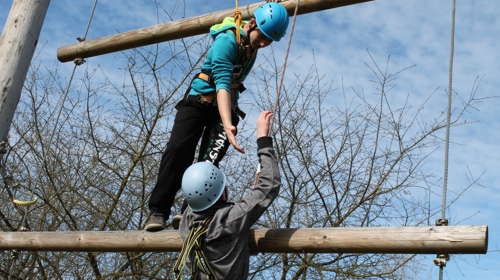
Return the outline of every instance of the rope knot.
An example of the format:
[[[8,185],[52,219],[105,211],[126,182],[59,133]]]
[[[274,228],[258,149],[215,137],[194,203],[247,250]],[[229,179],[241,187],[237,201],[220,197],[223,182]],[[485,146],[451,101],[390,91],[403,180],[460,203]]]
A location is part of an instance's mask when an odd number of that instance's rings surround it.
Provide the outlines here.
[[[241,40],[240,30],[242,21],[242,16],[240,11],[236,8],[236,9],[235,13],[234,18],[236,25],[236,32],[235,32],[237,44],[239,45]]]

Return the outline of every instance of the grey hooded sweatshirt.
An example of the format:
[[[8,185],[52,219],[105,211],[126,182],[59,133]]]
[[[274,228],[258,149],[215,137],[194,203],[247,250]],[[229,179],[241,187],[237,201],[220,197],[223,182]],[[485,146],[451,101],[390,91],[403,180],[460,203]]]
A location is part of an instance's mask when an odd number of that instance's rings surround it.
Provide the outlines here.
[[[185,242],[191,221],[203,221],[209,214],[214,216],[208,227],[208,231],[204,241],[203,251],[211,267],[218,279],[248,279],[250,249],[248,238],[250,228],[254,225],[278,195],[281,183],[280,175],[271,137],[259,137],[257,141],[259,162],[261,166],[261,172],[258,185],[254,187],[236,204],[228,203],[217,203],[205,211],[195,213],[188,207],[184,212],[179,227],[179,232]],[[191,276],[191,258],[185,264],[185,271]],[[199,268],[196,279],[208,279]]]

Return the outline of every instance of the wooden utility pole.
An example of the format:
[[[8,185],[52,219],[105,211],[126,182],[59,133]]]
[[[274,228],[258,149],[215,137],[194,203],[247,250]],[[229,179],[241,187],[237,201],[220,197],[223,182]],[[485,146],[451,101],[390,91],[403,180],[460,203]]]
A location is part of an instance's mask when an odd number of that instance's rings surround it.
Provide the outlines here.
[[[380,253],[403,254],[483,254],[487,253],[488,237],[488,226],[445,226],[423,227],[375,227],[353,228],[313,228],[291,229],[255,229],[250,232],[249,240],[252,252],[341,253]],[[178,232],[173,230],[166,230],[157,232],[135,231],[56,232],[0,232],[0,250],[51,251],[127,252],[179,252],[182,247],[182,240]]]
[[[34,53],[49,4],[51,0],[14,0],[0,39],[0,142],[6,141],[16,108],[20,98],[23,85]]]
[[[72,61],[78,58],[86,58],[110,53],[167,41],[192,36],[208,33],[211,26],[221,22],[226,17],[234,16],[235,9],[229,9],[212,13],[143,28],[73,44],[60,47],[57,52],[58,61],[65,62]],[[298,10],[299,15],[371,1],[373,0],[300,0],[300,4]],[[244,19],[252,18],[254,10],[264,2],[238,7]],[[287,0],[280,2],[287,10],[289,15],[293,15],[297,1],[295,0]],[[323,30],[326,37],[331,30],[328,26],[317,27]]]

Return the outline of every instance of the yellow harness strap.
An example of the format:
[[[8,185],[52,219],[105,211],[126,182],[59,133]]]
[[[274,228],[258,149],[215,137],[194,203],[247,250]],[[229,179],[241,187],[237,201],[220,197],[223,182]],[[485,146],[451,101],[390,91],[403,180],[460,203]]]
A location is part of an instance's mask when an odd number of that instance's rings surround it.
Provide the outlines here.
[[[208,261],[203,251],[203,240],[208,230],[208,226],[212,219],[212,217],[207,217],[200,223],[191,223],[189,233],[184,243],[178,258],[173,268],[175,280],[179,280],[182,279],[182,270],[186,263],[187,259],[191,256],[192,263],[191,274],[191,279],[196,279],[199,269],[210,279],[218,280]]]

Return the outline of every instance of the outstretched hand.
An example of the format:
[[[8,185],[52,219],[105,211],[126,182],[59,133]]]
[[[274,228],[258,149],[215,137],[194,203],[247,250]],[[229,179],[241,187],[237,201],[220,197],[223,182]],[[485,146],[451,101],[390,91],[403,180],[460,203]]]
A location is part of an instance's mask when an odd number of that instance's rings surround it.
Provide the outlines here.
[[[270,126],[271,117],[274,115],[272,111],[262,111],[257,121],[257,138],[268,136],[269,136]]]
[[[236,127],[232,125],[228,126],[224,126],[224,130],[226,134],[228,140],[231,145],[233,145],[234,148],[241,153],[245,153],[244,149],[239,146],[236,140],[235,133],[236,135]]]

